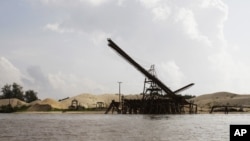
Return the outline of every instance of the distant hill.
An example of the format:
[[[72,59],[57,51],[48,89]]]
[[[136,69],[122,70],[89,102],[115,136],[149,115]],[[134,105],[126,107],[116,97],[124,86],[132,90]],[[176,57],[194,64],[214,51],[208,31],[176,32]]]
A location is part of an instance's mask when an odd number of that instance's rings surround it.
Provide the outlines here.
[[[194,103],[198,105],[199,108],[203,108],[203,110],[210,110],[211,107],[215,105],[222,105],[239,106],[250,106],[250,95],[246,94],[242,95],[243,94],[238,94],[227,92],[215,92],[217,93],[206,94],[190,99],[195,102]]]

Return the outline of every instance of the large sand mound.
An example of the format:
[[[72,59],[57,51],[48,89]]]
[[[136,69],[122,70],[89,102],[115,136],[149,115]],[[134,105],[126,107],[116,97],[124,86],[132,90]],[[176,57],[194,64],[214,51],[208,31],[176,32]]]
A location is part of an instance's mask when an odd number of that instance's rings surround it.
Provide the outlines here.
[[[25,106],[29,105],[25,102],[15,98],[11,98],[13,99],[0,99],[0,106],[7,105],[10,103],[12,107],[18,107]]]
[[[40,105],[51,105],[52,108],[61,109],[62,109],[62,104],[59,102],[55,100],[50,98],[47,98],[40,102]]]
[[[30,105],[31,107],[27,110],[32,111],[44,111],[54,109],[68,109],[71,105],[73,100],[77,100],[78,101],[78,105],[82,106],[86,108],[94,108],[97,106],[97,102],[103,102],[105,107],[109,106],[109,105],[112,101],[113,100],[117,101],[119,100],[119,96],[115,94],[104,94],[100,95],[86,94],[81,94],[61,101],[60,102],[50,98],[47,98],[41,101],[37,101],[30,103]]]
[[[208,109],[209,109],[213,106],[218,105],[222,105],[239,106],[249,106],[250,104],[250,95],[243,95],[226,92],[219,92],[215,93],[202,95],[192,99],[190,100],[193,100],[195,104],[197,104],[199,108]]]
[[[47,98],[43,100],[42,101],[38,100],[30,103],[30,108],[28,108],[28,111],[48,111],[54,109],[62,109],[62,105],[61,103],[56,101],[56,100],[49,98]]]
[[[98,95],[88,94],[84,93],[86,94],[81,94],[74,97],[68,98],[70,99],[62,100],[60,103],[62,104],[62,108],[65,109],[67,109],[71,104],[72,100],[77,100],[79,105],[80,105],[86,108],[95,108],[97,106],[97,102],[103,102],[105,107],[108,107],[112,101],[112,100],[119,101],[119,95],[117,94],[106,94]],[[124,98],[129,99],[140,99],[143,97],[140,95],[125,95]]]
[[[26,110],[29,111],[49,111],[53,109],[51,105],[47,104],[41,104],[43,105],[39,104],[35,104],[33,105]]]
[[[72,97],[68,99],[64,100],[60,102],[62,104],[62,108],[64,109],[68,109],[68,108],[71,104],[72,100],[77,100],[79,105],[80,105],[86,108],[92,108],[96,107],[97,102],[103,102],[105,107],[106,107],[110,104],[112,100],[118,101],[119,100],[119,96],[114,94],[104,94],[100,95],[86,94],[81,94],[79,95],[78,95],[74,97]]]
[[[106,94],[98,95],[88,94],[84,93],[86,94],[82,94],[60,101],[60,102],[50,98],[47,98],[41,101],[39,100],[30,103],[26,103],[20,100],[16,99],[4,99],[0,99],[0,106],[4,105],[8,105],[10,101],[10,103],[13,107],[17,106],[19,107],[24,105],[29,106],[30,106],[29,111],[46,111],[54,109],[68,109],[70,105],[71,107],[72,100],[76,100],[78,101],[78,105],[80,105],[86,108],[94,108],[97,106],[97,102],[103,102],[105,107],[108,107],[112,101],[112,100],[119,101],[119,95],[117,94]],[[213,105],[218,105],[245,106],[250,106],[250,95],[242,95],[226,92],[216,92],[218,93],[206,94],[190,99],[195,102],[194,103],[198,105],[198,110],[200,109],[209,111]],[[124,98],[127,99],[141,99],[143,95],[125,95]]]
[[[132,95],[125,95],[124,98],[127,99],[142,99],[143,95],[137,95],[139,94],[134,95],[130,94]]]
[[[36,100],[29,103],[30,106],[37,104],[40,104],[41,102],[41,100]]]

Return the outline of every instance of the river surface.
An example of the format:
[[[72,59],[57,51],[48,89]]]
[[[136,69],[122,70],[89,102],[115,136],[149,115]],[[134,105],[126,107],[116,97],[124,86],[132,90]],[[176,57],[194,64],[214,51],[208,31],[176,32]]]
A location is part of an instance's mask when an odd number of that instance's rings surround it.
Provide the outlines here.
[[[16,113],[12,114],[0,114],[0,141],[68,141],[229,141],[229,124],[250,124],[250,114],[230,114],[226,115],[222,114],[217,114],[175,115],[121,115],[113,114],[115,115],[93,114],[80,114],[56,113],[39,114]]]

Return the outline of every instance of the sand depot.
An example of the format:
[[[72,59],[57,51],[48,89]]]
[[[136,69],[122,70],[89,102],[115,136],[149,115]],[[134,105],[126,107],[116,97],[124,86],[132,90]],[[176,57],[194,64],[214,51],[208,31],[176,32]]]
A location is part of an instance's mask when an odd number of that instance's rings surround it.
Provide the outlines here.
[[[30,103],[26,103],[17,99],[0,99],[0,106],[3,107],[7,105],[16,108],[23,107],[27,107],[26,111],[32,112],[49,111],[61,111],[65,112],[72,111],[98,111],[98,113],[106,114],[110,113],[127,114],[177,114],[188,113],[192,114],[197,113],[211,113],[218,112],[222,113],[235,112],[250,112],[250,95],[240,95],[227,92],[219,92],[210,94],[206,94],[187,100],[179,93],[194,85],[194,83],[189,84],[185,86],[174,91],[170,89],[158,78],[155,70],[155,66],[153,65],[147,70],[140,65],[136,62],[110,39],[108,39],[108,46],[116,52],[136,69],[145,76],[143,91],[140,95],[121,95],[119,90],[119,94],[105,94],[99,95],[87,94],[87,93],[78,95],[70,98],[68,97],[57,101],[51,98],[47,98],[41,101],[41,100],[34,101]],[[0,107],[0,112],[3,111]]]
[[[179,89],[175,91],[170,90],[166,85],[159,80],[156,76],[154,65],[152,65],[150,69],[148,71],[146,70],[140,65],[136,62],[110,39],[108,39],[108,46],[114,50],[120,55],[141,73],[146,76],[146,78],[144,82],[144,88],[141,99],[126,99],[123,97],[121,101],[117,102],[113,101],[112,102],[105,113],[107,114],[110,110],[114,111],[114,110],[118,112],[118,113],[127,114],[127,113],[132,114],[138,114],[136,113],[145,114],[170,114],[185,113],[185,109],[188,109],[188,113],[197,113],[197,105],[190,101],[189,102],[181,96],[176,94],[194,85],[193,83],[190,84]]]

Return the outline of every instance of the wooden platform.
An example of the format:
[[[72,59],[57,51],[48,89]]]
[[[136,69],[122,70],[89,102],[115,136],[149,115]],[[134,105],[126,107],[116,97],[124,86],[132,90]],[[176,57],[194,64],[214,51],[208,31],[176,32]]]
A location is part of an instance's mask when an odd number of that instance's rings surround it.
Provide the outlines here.
[[[112,109],[112,114],[115,110],[118,114],[122,113],[120,114],[179,114],[188,113],[192,114],[193,113],[197,113],[197,105],[195,104],[190,104],[182,105],[169,99],[160,99],[150,100],[130,99],[123,99],[121,103],[117,102],[114,101],[114,99],[105,113],[106,114],[108,114]]]

